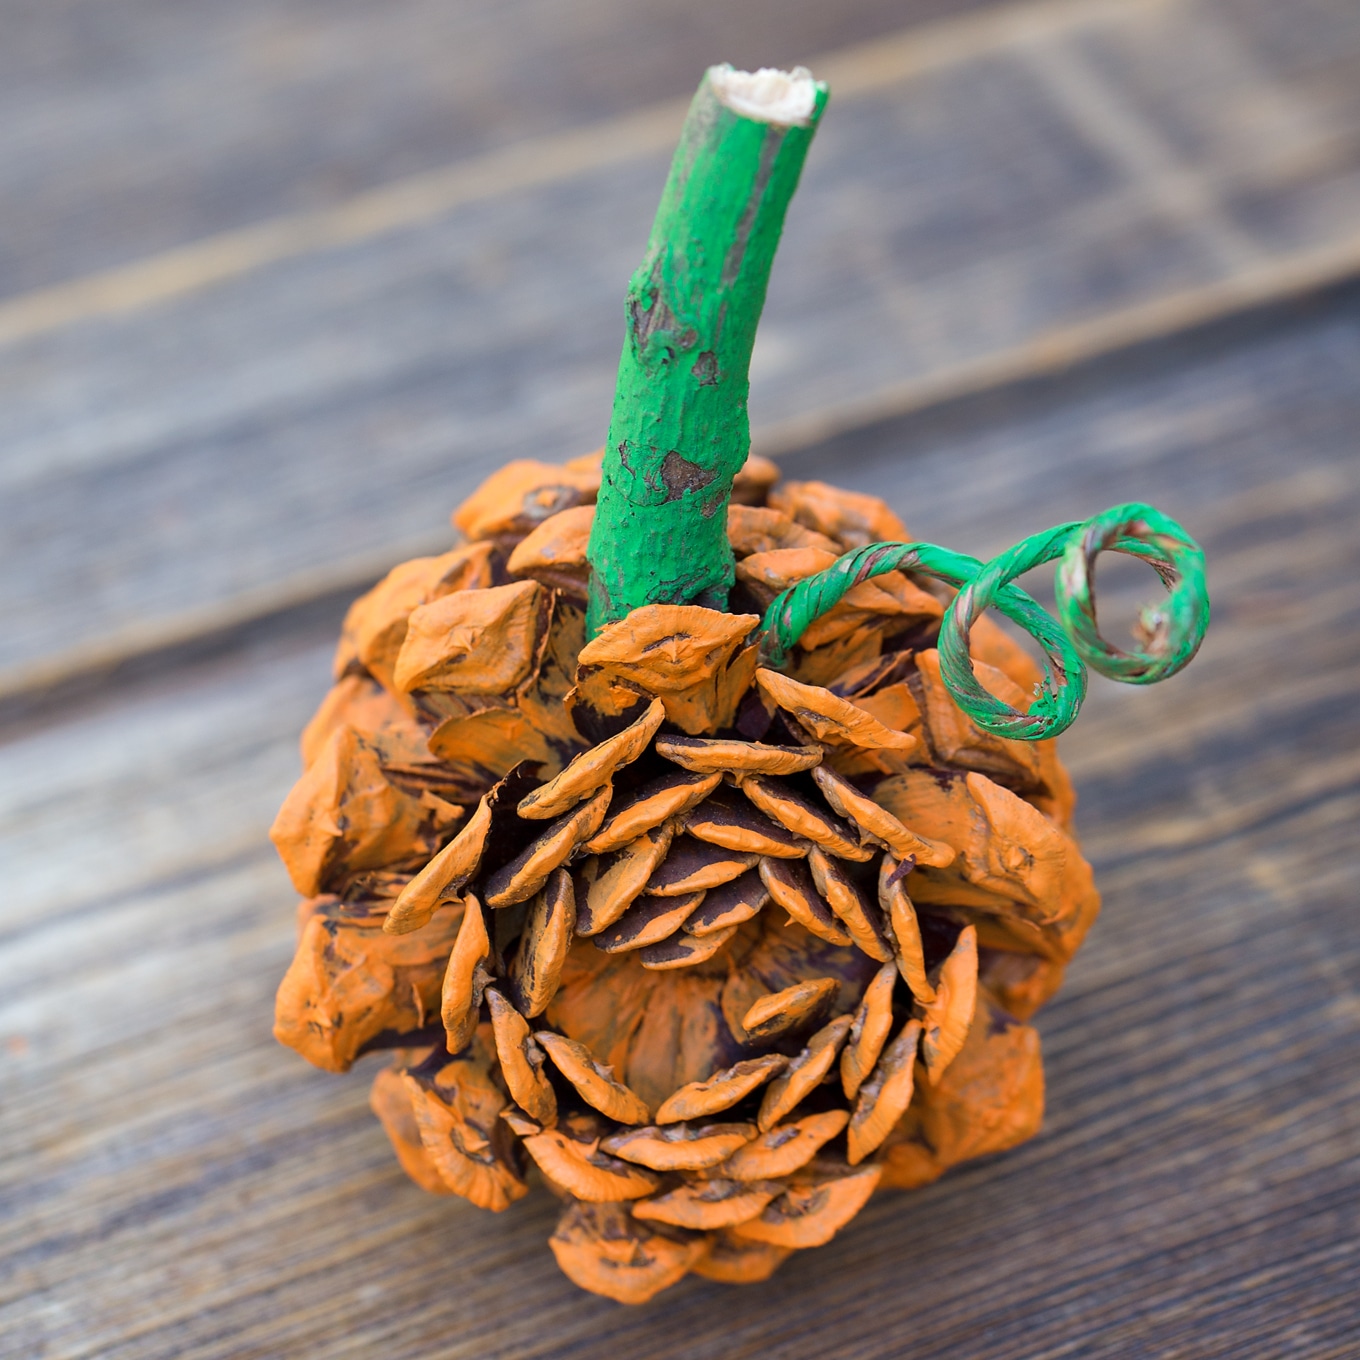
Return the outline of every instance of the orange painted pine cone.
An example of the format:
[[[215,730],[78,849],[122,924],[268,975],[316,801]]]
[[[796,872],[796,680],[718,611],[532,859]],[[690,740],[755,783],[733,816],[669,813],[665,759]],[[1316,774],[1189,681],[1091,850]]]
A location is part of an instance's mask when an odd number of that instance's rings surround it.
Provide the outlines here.
[[[304,771],[271,832],[303,901],[301,944],[278,993],[276,1035],[318,1066],[341,1072],[370,1050],[396,1051],[374,1082],[372,1102],[406,1171],[424,1188],[500,1211],[525,1194],[533,1167],[566,1205],[550,1244],[562,1269],[584,1289],[638,1303],[690,1272],[733,1283],[765,1279],[792,1250],[826,1243],[879,1188],[922,1186],[959,1161],[1013,1146],[1038,1130],[1044,1095],[1037,1034],[1025,1021],[1051,994],[1099,908],[1090,870],[1068,831],[1073,793],[1050,743],[1019,743],[982,733],[945,693],[933,644],[945,603],[938,586],[896,572],[858,585],[805,635],[784,673],[761,669],[751,635],[772,596],[855,546],[908,535],[882,501],[817,483],[778,485],[774,465],[753,458],[736,482],[728,527],[739,575],[730,613],[674,604],[640,608],[584,646],[585,555],[600,467],[596,456],[563,465],[516,462],[490,478],[453,516],[466,541],[443,556],[404,563],[350,609],[336,661],[337,682],[303,735]],[[1029,659],[985,619],[972,632],[978,675],[996,695],[1018,704],[1040,678]]]

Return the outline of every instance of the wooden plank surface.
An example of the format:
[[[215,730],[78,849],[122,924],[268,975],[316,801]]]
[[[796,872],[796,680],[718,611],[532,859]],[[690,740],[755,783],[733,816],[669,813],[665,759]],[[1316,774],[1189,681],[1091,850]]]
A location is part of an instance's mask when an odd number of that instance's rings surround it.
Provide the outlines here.
[[[290,893],[263,832],[295,769],[294,733],[325,684],[330,637],[312,634],[166,675],[0,747],[0,803],[7,828],[0,1018],[6,1099],[0,1115],[1,1355],[195,1360],[290,1356],[722,1358],[902,1357],[1352,1357],[1360,1318],[1354,1287],[1360,1208],[1360,940],[1353,928],[1360,787],[1358,516],[1360,512],[1360,294],[1345,288],[1307,306],[1085,367],[1068,377],[866,428],[790,457],[791,470],[834,467],[839,481],[888,496],[919,534],[983,554],[1044,523],[1134,494],[1154,499],[1194,528],[1209,552],[1216,619],[1201,656],[1182,678],[1144,692],[1099,684],[1064,746],[1082,797],[1078,823],[1106,896],[1106,909],[1059,999],[1040,1015],[1050,1089],[1046,1129],[1033,1143],[911,1195],[883,1195],[826,1249],[797,1255],[766,1287],[735,1289],[695,1280],[633,1311],[581,1294],[558,1273],[544,1245],[555,1207],[540,1194],[498,1217],[424,1195],[404,1180],[365,1104],[369,1062],[345,1078],[310,1071],[269,1037],[270,994],[291,953]],[[1107,619],[1127,610],[1137,593],[1112,577],[1102,599]]]
[[[386,0],[378,6],[349,0],[237,0],[228,6],[199,0],[4,0],[0,69],[0,195],[8,209],[0,248],[0,297],[43,286],[275,215],[336,204],[368,188],[514,142],[692,93],[698,72],[712,62],[791,65],[829,48],[986,5],[986,0],[842,0],[836,5],[749,0],[736,7],[717,0],[575,0],[568,6],[545,0]]]
[[[0,694],[11,693],[360,582],[447,534],[443,509],[507,456],[573,454],[599,442],[617,353],[621,286],[639,253],[680,113],[670,102],[609,118],[507,143],[565,115],[546,90],[537,123],[467,137],[462,160],[305,211],[262,190],[253,210],[285,215],[0,304]],[[766,447],[789,449],[822,432],[1049,367],[1346,275],[1360,266],[1360,10],[1340,0],[1307,0],[1285,24],[1271,0],[1035,0],[872,39],[816,63],[838,90],[792,215],[757,353],[752,412]],[[348,9],[320,75],[277,82],[321,140],[319,163],[344,155],[344,127],[327,123],[361,19]],[[223,109],[241,83],[261,11],[248,6],[209,29],[223,50]],[[223,196],[228,186],[174,167],[207,152],[188,138],[158,185],[170,199]],[[838,30],[815,23],[784,35],[790,47],[875,32],[886,11],[868,6]],[[426,11],[407,5],[375,57],[383,90]],[[163,55],[166,108],[189,99],[195,70],[169,59],[189,37],[172,23]],[[551,21],[538,56],[543,62],[571,46]],[[457,44],[467,16],[431,24],[439,41]],[[309,155],[305,138],[281,161],[281,182]],[[374,134],[387,146],[403,140],[396,112]],[[170,240],[200,221],[188,208]],[[420,117],[454,118],[438,101]],[[584,76],[567,61],[561,87]],[[353,181],[370,185],[380,160]]]
[[[1360,9],[1338,0],[1040,0],[1036,3],[656,4],[253,0],[226,7],[141,0],[2,0],[0,119],[0,699],[0,755],[0,1356],[5,1360],[274,1360],[278,1358],[708,1360],[1046,1360],[1062,1356],[1353,1360],[1360,1216],[1360,939],[1354,929],[1360,807],[1360,286]],[[345,1078],[316,1073],[271,1040],[271,998],[292,950],[292,896],[264,833],[297,768],[296,733],[322,693],[345,585],[445,535],[449,506],[504,456],[564,456],[597,441],[616,355],[618,298],[643,238],[683,95],[706,60],[804,60],[823,50],[838,93],[789,225],[755,377],[758,421],[791,476],[822,476],[888,497],[917,535],[985,556],[1040,527],[1127,498],[1150,499],[1185,521],[1207,546],[1216,622],[1187,674],[1144,693],[1098,682],[1065,748],[1106,909],[1058,999],[1041,1014],[1050,1108],[1039,1139],[909,1196],[882,1195],[831,1246],[795,1257],[763,1288],[731,1289],[697,1280],[633,1311],[580,1293],[559,1274],[545,1245],[556,1207],[540,1193],[499,1217],[424,1195],[403,1178],[365,1101],[372,1059]],[[1102,617],[1129,617],[1146,581],[1103,573]]]

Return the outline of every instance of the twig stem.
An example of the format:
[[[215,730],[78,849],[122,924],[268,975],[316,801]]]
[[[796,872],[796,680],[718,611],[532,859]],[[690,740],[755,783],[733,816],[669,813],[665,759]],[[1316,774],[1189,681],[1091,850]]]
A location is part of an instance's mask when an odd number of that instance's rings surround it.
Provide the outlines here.
[[[791,125],[738,113],[725,100],[730,69],[718,67],[707,72],[687,115],[642,263],[632,277],[626,301],[626,328],[597,509],[588,551],[591,570],[589,633],[645,604],[692,602],[723,609],[735,575],[725,527],[731,484],[749,454],[748,371],[752,347],[783,222],[827,95],[825,86],[804,84],[810,107],[800,122]]]

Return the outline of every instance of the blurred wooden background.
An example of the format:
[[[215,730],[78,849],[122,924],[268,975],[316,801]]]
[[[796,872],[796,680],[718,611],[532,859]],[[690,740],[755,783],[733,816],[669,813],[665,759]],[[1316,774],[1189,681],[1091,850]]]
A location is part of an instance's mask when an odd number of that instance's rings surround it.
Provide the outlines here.
[[[1360,1226],[1360,835],[1360,8],[1351,0],[784,0],[368,0],[0,0],[0,860],[0,1357],[685,1357],[1356,1357]],[[1178,680],[1143,693],[1100,684],[1064,747],[1083,799],[1078,824],[1106,895],[1106,912],[1041,1025],[1049,1077],[1049,1120],[1036,1142],[909,1197],[882,1196],[830,1247],[797,1256],[764,1288],[733,1290],[694,1279],[641,1311],[581,1295],[560,1276],[544,1244],[554,1207],[540,1196],[499,1217],[425,1196],[403,1179],[365,1106],[368,1072],[327,1078],[271,1042],[271,996],[292,949],[291,895],[264,833],[296,770],[295,734],[321,695],[343,603],[396,560],[448,541],[447,511],[507,456],[572,457],[601,440],[619,343],[623,286],[642,246],[686,98],[706,63],[810,64],[834,96],[790,218],[752,374],[757,446],[789,469],[885,495],[919,536],[984,556],[1045,525],[1137,497],[1179,516],[1208,548],[1216,620],[1200,659]],[[1113,621],[1147,583],[1114,575],[1102,602]]]

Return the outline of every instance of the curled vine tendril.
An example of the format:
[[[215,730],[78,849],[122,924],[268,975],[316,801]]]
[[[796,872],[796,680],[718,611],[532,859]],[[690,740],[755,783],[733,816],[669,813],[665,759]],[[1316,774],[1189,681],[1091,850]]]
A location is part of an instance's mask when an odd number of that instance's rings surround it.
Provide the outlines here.
[[[1134,684],[1151,684],[1179,672],[1196,654],[1210,622],[1203,551],[1178,523],[1146,503],[1118,505],[1087,521],[1066,523],[1029,537],[987,563],[925,543],[875,543],[842,556],[834,565],[782,592],[769,606],[762,623],[762,650],[768,665],[781,665],[805,630],[861,581],[898,569],[935,578],[959,589],[942,622],[938,642],[942,677],[955,702],[984,730],[1012,739],[1035,740],[1057,736],[1073,722],[1086,694],[1087,666],[1113,679]],[[995,607],[1033,637],[1045,655],[1045,677],[1027,711],[1019,711],[989,693],[977,680],[967,644],[972,625],[988,607]],[[1164,600],[1142,609],[1135,632],[1140,648],[1127,652],[1105,641],[1098,630],[1094,582],[1095,558],[1105,550],[1131,555],[1151,564],[1169,590]],[[1027,570],[1056,559],[1057,620],[1013,581]]]

